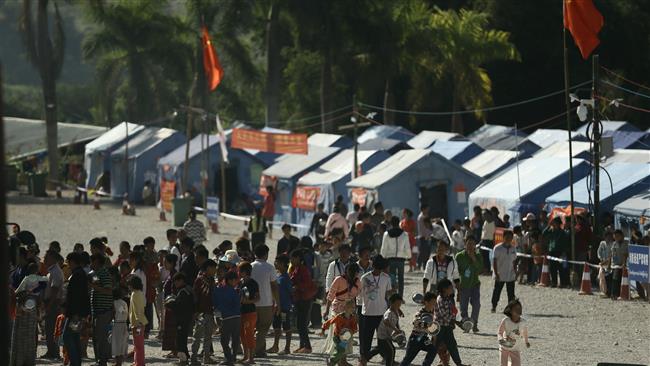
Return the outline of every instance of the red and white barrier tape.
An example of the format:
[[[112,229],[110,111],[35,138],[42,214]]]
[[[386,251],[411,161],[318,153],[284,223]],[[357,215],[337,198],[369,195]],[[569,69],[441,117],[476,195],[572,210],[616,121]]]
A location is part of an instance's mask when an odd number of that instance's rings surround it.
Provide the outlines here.
[[[601,266],[597,264],[593,264],[585,261],[574,261],[547,255],[538,256],[534,256],[530,254],[518,253],[517,254],[518,257],[533,258],[542,258],[546,257],[549,261],[550,260],[562,263],[567,263],[571,264],[582,265],[586,264],[593,268],[600,268]],[[493,251],[493,249],[485,246],[479,246],[480,249],[491,252]],[[620,269],[624,266],[615,265],[611,265],[610,268],[613,269]]]
[[[220,213],[220,216],[226,219],[230,219],[247,222],[251,219],[247,216],[242,216],[234,215],[226,213]],[[289,225],[295,228],[304,228],[308,229],[311,227],[306,225],[296,224],[286,223]],[[285,222],[277,221],[271,221],[266,223],[277,226],[280,226],[285,224]]]

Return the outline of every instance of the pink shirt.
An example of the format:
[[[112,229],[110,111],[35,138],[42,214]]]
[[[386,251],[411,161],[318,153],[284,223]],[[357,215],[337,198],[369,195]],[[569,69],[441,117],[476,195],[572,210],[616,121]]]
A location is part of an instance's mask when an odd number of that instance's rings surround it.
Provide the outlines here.
[[[332,302],[332,314],[338,314],[345,311],[345,305],[347,301],[353,301],[357,296],[359,292],[359,286],[360,286],[358,278],[355,278],[355,282],[356,286],[349,287],[347,279],[343,276],[337,276],[333,282],[327,295],[327,299]]]

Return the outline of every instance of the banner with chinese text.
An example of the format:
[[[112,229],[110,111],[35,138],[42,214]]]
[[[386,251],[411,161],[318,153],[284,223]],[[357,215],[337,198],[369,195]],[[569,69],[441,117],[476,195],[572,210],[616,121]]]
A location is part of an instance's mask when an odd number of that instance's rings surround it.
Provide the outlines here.
[[[318,200],[320,192],[320,188],[316,187],[298,186],[296,189],[294,196],[294,207],[307,210],[314,211],[316,210]]]
[[[232,134],[231,147],[239,149],[251,149],[280,154],[308,154],[307,134],[294,134],[268,133],[255,130],[234,128]]]

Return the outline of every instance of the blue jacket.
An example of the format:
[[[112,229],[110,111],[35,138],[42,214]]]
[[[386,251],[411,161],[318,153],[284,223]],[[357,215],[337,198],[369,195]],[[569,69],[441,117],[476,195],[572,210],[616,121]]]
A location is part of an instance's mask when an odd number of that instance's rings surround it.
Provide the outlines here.
[[[212,295],[213,305],[221,314],[222,319],[226,319],[241,316],[241,310],[240,312],[241,305],[240,296],[236,289],[227,285],[223,286],[215,287]]]

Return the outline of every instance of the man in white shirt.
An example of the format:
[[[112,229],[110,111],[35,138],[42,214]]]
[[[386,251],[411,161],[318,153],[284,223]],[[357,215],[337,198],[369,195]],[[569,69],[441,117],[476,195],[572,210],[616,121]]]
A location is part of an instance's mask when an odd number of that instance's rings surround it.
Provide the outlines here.
[[[429,258],[431,251],[431,238],[432,231],[429,224],[427,224],[427,220],[430,224],[429,211],[429,206],[426,204],[421,204],[421,211],[417,219],[417,225],[418,245],[419,253],[417,261],[418,269],[423,268]]]
[[[272,324],[275,307],[279,306],[278,288],[276,280],[277,276],[276,271],[273,265],[267,262],[269,250],[268,246],[262,244],[255,247],[254,252],[256,259],[252,264],[251,278],[257,282],[259,289],[259,300],[256,304],[257,321],[256,326],[256,342],[255,357],[266,357],[266,336]]]
[[[339,247],[339,258],[331,262],[328,267],[327,272],[325,284],[325,293],[328,293],[333,281],[337,277],[345,274],[345,268],[350,261],[351,248],[348,244],[344,244]]]
[[[369,360],[373,337],[383,318],[384,313],[388,307],[387,298],[394,292],[391,283],[391,278],[384,271],[389,263],[380,255],[373,258],[373,270],[363,275],[360,280],[360,290],[359,295],[362,307],[359,323],[360,364],[365,365]]]
[[[503,243],[499,245],[495,246],[493,256],[493,271],[495,283],[492,298],[492,313],[495,313],[504,284],[507,288],[508,302],[515,300],[515,288],[516,272],[515,265],[517,257],[516,249],[512,244],[514,235],[512,231],[506,230],[503,235]]]
[[[177,256],[176,271],[179,271],[180,267],[181,259],[181,254],[178,247],[177,242],[178,238],[178,234],[177,230],[173,229],[169,229],[166,231],[166,235],[168,242],[168,246],[162,249],[165,250],[170,254],[173,254]]]

